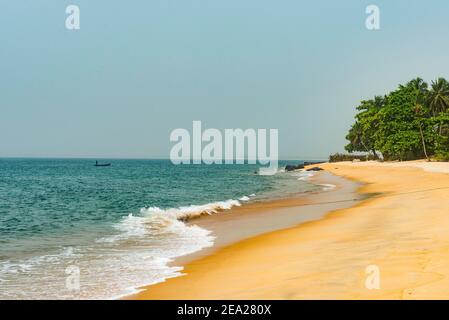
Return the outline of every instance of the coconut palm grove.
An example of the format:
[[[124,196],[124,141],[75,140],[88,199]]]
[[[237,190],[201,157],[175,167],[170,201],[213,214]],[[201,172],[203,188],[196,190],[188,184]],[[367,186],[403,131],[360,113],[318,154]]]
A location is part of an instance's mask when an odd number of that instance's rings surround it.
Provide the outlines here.
[[[416,78],[403,85],[399,85],[398,89],[383,96],[376,96],[372,99],[361,101],[360,105],[356,108],[358,112],[355,117],[355,122],[351,127],[346,137],[349,142],[344,148],[350,153],[359,152],[366,153],[371,158],[377,159],[381,157],[385,160],[410,160],[426,158],[428,160],[449,161],[449,82],[443,78],[439,78],[431,82],[430,85],[420,78]]]

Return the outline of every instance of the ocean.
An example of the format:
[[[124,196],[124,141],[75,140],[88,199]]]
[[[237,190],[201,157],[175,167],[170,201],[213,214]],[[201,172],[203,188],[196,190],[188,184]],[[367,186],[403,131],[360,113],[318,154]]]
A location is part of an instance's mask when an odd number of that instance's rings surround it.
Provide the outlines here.
[[[266,201],[321,189],[306,180],[309,173],[285,172],[281,170],[275,175],[258,175],[258,165],[174,165],[168,160],[100,160],[113,164],[109,167],[95,167],[93,159],[0,159],[0,299],[112,299],[135,293],[138,287],[163,281],[168,278],[180,275],[182,268],[168,265],[176,258],[214,245],[214,234],[187,221],[192,218],[205,214],[224,214],[233,207],[256,201]],[[280,169],[288,162],[280,161]],[[74,288],[73,283],[79,283],[79,287]],[[293,164],[301,161],[287,161]]]

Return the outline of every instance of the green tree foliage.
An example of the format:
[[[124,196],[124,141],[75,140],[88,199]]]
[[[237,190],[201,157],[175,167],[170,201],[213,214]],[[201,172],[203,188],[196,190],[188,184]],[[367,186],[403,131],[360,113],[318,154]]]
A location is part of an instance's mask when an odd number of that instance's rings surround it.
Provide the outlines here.
[[[371,153],[376,158],[380,152],[385,160],[408,160],[433,157],[440,158],[449,158],[449,84],[445,79],[440,78],[432,82],[430,87],[419,77],[403,85],[399,85],[398,89],[382,97],[378,95],[371,100],[365,100],[356,108],[358,112],[355,118],[355,122],[351,127],[346,137],[349,142],[345,149],[349,152],[364,152]]]
[[[449,83],[443,78],[439,78],[435,81],[432,81],[431,85],[431,89],[428,93],[427,99],[428,105],[431,111],[433,116],[437,116],[439,113],[447,111],[449,107]]]

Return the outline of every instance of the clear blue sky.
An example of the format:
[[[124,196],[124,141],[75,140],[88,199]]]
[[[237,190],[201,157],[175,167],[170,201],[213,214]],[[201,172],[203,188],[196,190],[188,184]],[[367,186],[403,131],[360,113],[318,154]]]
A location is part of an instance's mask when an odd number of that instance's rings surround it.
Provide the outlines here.
[[[184,0],[135,0],[131,1],[81,0],[65,1],[47,0],[33,1],[0,1],[0,156],[131,157],[168,157],[170,148],[169,133],[177,127],[191,128],[192,120],[202,120],[204,126],[218,128],[278,128],[281,158],[323,158],[330,153],[343,150],[346,132],[352,122],[357,102],[393,89],[399,84],[419,75],[428,81],[439,76],[449,77],[449,2],[445,0],[421,1],[400,0],[390,1],[346,1]],[[365,7],[369,4],[379,5],[381,12],[381,31],[370,31],[365,28]],[[65,30],[65,7],[70,4],[79,5],[81,12],[81,31]]]

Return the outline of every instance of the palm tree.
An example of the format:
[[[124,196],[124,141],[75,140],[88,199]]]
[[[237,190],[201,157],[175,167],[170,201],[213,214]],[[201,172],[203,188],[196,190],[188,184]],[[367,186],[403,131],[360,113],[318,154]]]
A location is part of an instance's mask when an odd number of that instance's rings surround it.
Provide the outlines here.
[[[412,80],[407,83],[407,86],[409,86],[417,90],[421,93],[425,93],[427,91],[428,85],[422,78],[418,77],[417,78]]]
[[[420,103],[419,100],[419,96],[413,108],[415,113],[416,117],[417,124],[419,128],[422,145],[423,149],[423,152],[428,162],[430,159],[427,152],[427,149],[425,140],[422,127],[423,127],[423,123],[424,119],[426,116],[426,114],[423,107]]]
[[[423,129],[423,123],[428,116],[430,115],[424,106],[426,98],[429,94],[428,89],[428,85],[422,80],[424,79],[417,77],[419,78],[414,79],[407,83],[407,86],[412,87],[416,92],[415,100],[413,108],[416,118],[417,124],[419,128],[422,145],[424,154],[427,160],[430,161],[430,159],[427,152],[427,148],[424,136]]]
[[[435,81],[432,81],[431,85],[431,89],[428,94],[427,101],[429,108],[433,114],[435,116],[442,112],[448,111],[449,107],[449,85],[448,81],[443,78],[439,78]]]
[[[359,122],[355,122],[352,128],[351,133],[349,136],[350,143],[354,146],[361,146],[366,150],[364,151],[369,152],[369,150],[364,142],[363,132],[363,128]]]

